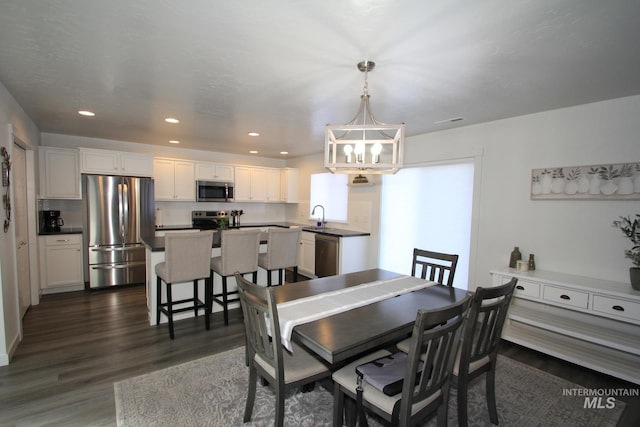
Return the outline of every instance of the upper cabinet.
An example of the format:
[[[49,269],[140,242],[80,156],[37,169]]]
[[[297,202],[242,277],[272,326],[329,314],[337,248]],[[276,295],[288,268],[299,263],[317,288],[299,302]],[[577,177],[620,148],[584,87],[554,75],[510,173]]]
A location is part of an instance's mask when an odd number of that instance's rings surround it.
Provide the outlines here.
[[[196,163],[196,180],[214,181],[233,182],[234,180],[234,167],[230,165],[217,164],[211,163]]]
[[[240,166],[235,166],[235,201],[268,202],[280,202],[297,203],[298,183],[298,170],[289,168],[283,169]]]
[[[81,199],[80,172],[79,151],[74,149],[70,149],[47,147],[40,147],[38,150],[40,171],[39,178],[39,197],[42,199]]]
[[[281,202],[281,173],[280,169],[265,169],[266,187],[266,193],[264,201],[269,202]]]
[[[137,153],[123,152],[107,150],[80,148],[81,158],[81,173],[120,175],[126,175],[148,177],[153,177],[153,157],[150,155]]]
[[[282,202],[289,203],[298,203],[299,179],[299,170],[295,168],[285,168],[280,170],[280,198]]]
[[[195,173],[195,162],[173,159],[155,158],[153,162],[155,189],[155,201],[196,201]]]

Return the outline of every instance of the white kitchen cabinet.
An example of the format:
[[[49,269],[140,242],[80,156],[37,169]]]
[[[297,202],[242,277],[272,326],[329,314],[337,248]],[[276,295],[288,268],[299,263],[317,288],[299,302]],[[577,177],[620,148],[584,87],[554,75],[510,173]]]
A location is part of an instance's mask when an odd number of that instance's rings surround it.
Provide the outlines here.
[[[234,167],[230,165],[219,164],[209,163],[196,163],[196,179],[199,180],[213,181],[232,182],[234,181]]]
[[[81,178],[80,170],[79,151],[75,149],[69,149],[49,147],[41,147],[38,149],[39,161],[39,198],[44,199],[81,199],[81,186],[80,182]]]
[[[494,285],[504,284],[516,276],[518,282],[503,331],[502,338],[595,370],[635,383],[640,385],[640,292],[633,290],[629,284],[620,283],[566,274],[536,270],[531,272],[519,272],[514,269],[492,271]]]
[[[252,167],[236,166],[235,171],[234,197],[235,201],[240,201],[263,202],[267,200],[267,176],[265,168],[256,168]]]
[[[315,233],[302,231],[298,254],[298,269],[301,274],[315,277]]]
[[[156,158],[153,163],[154,165],[154,179],[155,183],[154,188],[156,201],[196,201],[195,174],[195,166],[194,162],[174,159]]]
[[[280,172],[280,201],[288,203],[298,203],[299,179],[299,170],[295,168],[283,168]]]
[[[265,179],[266,193],[264,201],[269,202],[281,202],[281,173],[280,169],[265,169]]]
[[[153,157],[146,154],[94,149],[80,148],[81,158],[81,173],[120,175],[149,177],[153,176]]]
[[[39,241],[40,269],[40,275],[41,289],[43,293],[50,293],[75,290],[79,290],[84,288],[83,270],[83,261],[82,238],[82,234],[58,234],[52,235],[40,236]]]

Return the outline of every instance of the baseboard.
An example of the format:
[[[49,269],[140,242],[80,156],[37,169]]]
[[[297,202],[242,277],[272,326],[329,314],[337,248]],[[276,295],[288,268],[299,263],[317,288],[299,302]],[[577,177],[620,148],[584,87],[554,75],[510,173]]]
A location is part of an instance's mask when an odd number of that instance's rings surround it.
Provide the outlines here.
[[[8,347],[8,353],[0,355],[0,366],[5,366],[9,365],[9,363],[13,355],[17,349],[18,345],[20,341],[20,335],[16,335]]]

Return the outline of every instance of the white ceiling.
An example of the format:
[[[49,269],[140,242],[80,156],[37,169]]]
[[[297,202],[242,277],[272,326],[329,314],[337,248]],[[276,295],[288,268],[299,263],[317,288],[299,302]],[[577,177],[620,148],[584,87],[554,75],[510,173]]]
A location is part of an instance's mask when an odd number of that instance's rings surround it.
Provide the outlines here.
[[[283,149],[292,157],[323,151],[324,125],[346,123],[356,113],[365,78],[355,65],[366,58],[377,63],[367,78],[372,108],[378,120],[389,123],[406,122],[407,136],[640,93],[640,0],[238,0],[0,0],[0,80],[43,132],[56,133],[166,145],[171,138],[181,140],[180,147],[244,154],[255,148],[262,156],[279,157]],[[96,118],[84,118],[75,113],[81,108],[96,111]],[[182,120],[178,125],[167,124],[162,119],[172,116]],[[436,123],[455,117],[464,117],[463,121]],[[250,131],[260,132],[260,137],[248,137]]]

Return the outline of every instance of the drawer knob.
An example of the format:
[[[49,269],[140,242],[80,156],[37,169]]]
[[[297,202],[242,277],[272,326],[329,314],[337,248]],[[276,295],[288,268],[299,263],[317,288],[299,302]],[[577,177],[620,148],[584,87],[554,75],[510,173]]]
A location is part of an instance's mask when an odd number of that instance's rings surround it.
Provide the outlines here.
[[[612,305],[612,309],[615,310],[620,311],[624,311],[624,308],[623,307],[618,305],[614,305],[613,307]]]
[[[516,289],[520,290],[524,290],[526,288],[522,287],[524,286],[518,285],[517,284]]]
[[[560,295],[560,298],[565,300],[569,300],[571,299],[568,295],[564,294]]]

